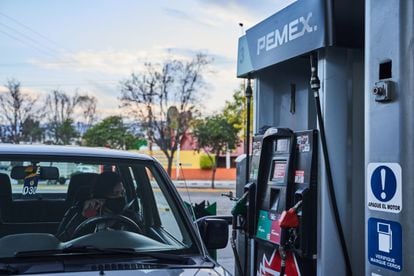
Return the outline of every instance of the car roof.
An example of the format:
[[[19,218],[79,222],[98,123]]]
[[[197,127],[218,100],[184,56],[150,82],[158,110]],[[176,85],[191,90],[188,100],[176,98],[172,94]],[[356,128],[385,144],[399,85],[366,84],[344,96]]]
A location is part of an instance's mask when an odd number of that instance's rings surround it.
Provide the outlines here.
[[[116,158],[127,159],[150,160],[154,160],[153,158],[147,155],[137,153],[128,151],[116,150],[105,148],[82,147],[78,146],[67,146],[45,145],[39,145],[5,144],[0,144],[0,155],[19,155],[56,156],[84,157]]]

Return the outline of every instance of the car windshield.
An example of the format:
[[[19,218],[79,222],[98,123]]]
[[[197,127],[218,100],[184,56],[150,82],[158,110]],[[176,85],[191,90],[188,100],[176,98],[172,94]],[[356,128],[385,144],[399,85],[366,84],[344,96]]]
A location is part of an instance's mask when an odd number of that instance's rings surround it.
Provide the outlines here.
[[[167,184],[166,179],[160,168],[151,160],[104,158],[82,158],[58,156],[20,156],[10,156],[0,159],[0,258],[20,256],[34,252],[40,256],[39,252],[72,252],[75,248],[114,249],[127,249],[136,252],[169,252],[177,250],[195,250],[194,241],[189,231],[189,224],[184,221],[185,211],[177,207],[180,202]]]

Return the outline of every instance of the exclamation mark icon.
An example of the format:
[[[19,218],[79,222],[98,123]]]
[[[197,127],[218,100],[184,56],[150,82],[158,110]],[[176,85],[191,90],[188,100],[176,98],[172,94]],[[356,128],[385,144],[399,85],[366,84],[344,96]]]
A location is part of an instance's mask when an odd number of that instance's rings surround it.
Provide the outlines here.
[[[385,187],[386,171],[385,169],[381,169],[381,185],[383,193],[382,191],[381,194],[381,198],[384,199],[386,198]]]

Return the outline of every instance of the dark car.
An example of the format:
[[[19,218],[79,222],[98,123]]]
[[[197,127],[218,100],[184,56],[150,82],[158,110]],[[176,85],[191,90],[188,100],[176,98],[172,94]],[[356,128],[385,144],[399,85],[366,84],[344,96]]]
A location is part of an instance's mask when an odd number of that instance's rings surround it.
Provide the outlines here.
[[[191,220],[189,213],[167,174],[158,162],[151,157],[123,151],[80,147],[50,146],[4,145],[0,146],[0,163],[7,168],[0,172],[0,274],[54,274],[67,273],[87,275],[127,274],[176,275],[228,275],[228,273],[209,256],[206,249],[216,249],[225,247],[228,239],[228,226],[226,221],[215,218],[208,218],[201,220],[202,227]],[[65,185],[50,185],[51,181],[59,180],[62,176],[68,179]],[[88,171],[79,171],[79,167],[87,167]]]

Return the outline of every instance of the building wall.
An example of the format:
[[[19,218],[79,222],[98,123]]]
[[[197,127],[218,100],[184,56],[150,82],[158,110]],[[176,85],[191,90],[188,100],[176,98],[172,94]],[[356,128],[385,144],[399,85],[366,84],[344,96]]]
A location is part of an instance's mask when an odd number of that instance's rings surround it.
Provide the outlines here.
[[[172,173],[171,178],[179,180],[185,178],[185,179],[200,180],[211,180],[212,176],[212,170],[208,169],[200,169],[200,156],[204,154],[204,153],[191,150],[183,150],[179,152],[179,157],[177,151],[174,156],[172,168]],[[224,168],[217,168],[215,180],[236,180],[236,170],[234,165],[233,167],[228,169]],[[164,154],[161,150],[153,150],[151,153],[148,149],[144,151],[136,151],[136,152],[149,155],[155,158],[167,169],[167,159]],[[181,162],[182,170],[176,165]]]

